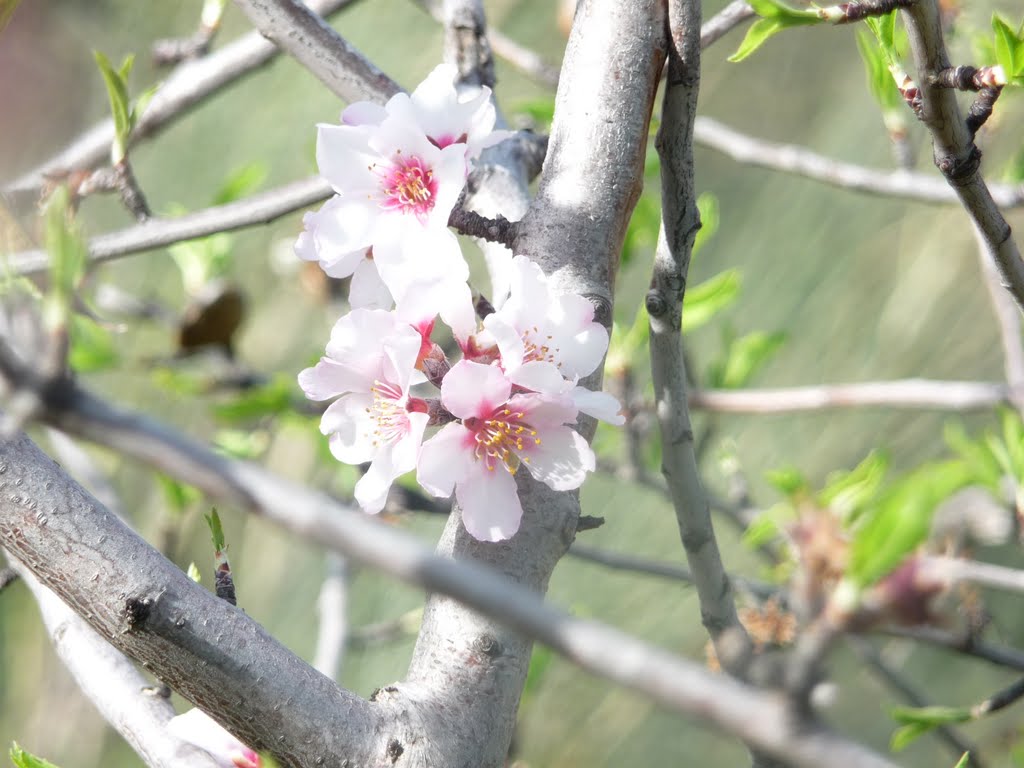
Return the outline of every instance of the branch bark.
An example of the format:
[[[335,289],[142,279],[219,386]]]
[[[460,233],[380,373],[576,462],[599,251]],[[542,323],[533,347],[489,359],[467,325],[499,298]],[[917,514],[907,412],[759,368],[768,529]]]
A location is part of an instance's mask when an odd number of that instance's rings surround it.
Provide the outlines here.
[[[980,234],[989,255],[998,266],[1004,285],[1013,296],[1019,308],[1024,308],[1024,263],[1009,226],[995,202],[980,172],[981,153],[974,142],[974,138],[960,111],[954,90],[941,87],[935,76],[950,66],[944,43],[939,10],[937,0],[919,0],[902,11],[918,73],[918,81],[923,101],[921,119],[932,135],[935,163],[952,188]]]
[[[686,371],[682,353],[681,330],[682,306],[693,243],[700,225],[693,171],[693,124],[696,112],[700,67],[700,3],[677,0],[669,3],[670,48],[661,127],[656,141],[662,169],[662,220],[651,283],[645,302],[650,318],[650,354],[657,413],[661,431],[662,471],[668,484],[684,549],[689,562],[700,602],[702,620],[711,637],[724,668],[741,675],[752,646],[736,612],[731,585],[722,562],[696,460],[693,431],[686,402]]]
[[[181,741],[167,730],[166,725],[175,714],[170,700],[148,692],[149,684],[128,658],[104,639],[52,592],[40,583],[26,567],[14,560],[16,570],[33,594],[56,653],[72,675],[79,687],[106,720],[151,768],[217,768],[217,763],[209,754]]]

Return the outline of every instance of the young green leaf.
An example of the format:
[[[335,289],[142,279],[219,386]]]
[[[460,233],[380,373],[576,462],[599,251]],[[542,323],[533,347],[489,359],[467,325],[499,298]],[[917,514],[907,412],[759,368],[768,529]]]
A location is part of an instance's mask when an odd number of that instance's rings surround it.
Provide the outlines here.
[[[945,461],[922,466],[882,492],[874,503],[860,515],[851,546],[850,562],[847,577],[856,587],[863,587],[874,583],[889,573],[922,543],[927,535],[935,507],[957,490],[971,483],[971,473],[965,464],[959,461]]]
[[[969,768],[969,752],[965,752],[957,763],[953,768]]]
[[[226,178],[211,202],[215,206],[233,202],[252,193],[261,186],[267,177],[268,171],[265,164],[258,162],[251,162],[237,169]]]
[[[128,93],[127,79],[132,67],[134,57],[129,55],[124,60],[119,68],[115,70],[106,56],[101,51],[94,51],[94,56],[106,86],[115,128],[115,134],[111,154],[111,162],[116,165],[124,160],[131,131],[134,126],[134,117]]]
[[[844,522],[852,523],[867,504],[877,497],[889,465],[888,457],[882,453],[873,451],[852,470],[833,474],[818,495],[819,505],[831,508]]]
[[[48,328],[66,327],[71,314],[75,292],[83,277],[88,257],[87,247],[71,214],[70,203],[70,193],[66,187],[60,186],[52,193],[47,201],[45,212],[45,241],[50,260],[50,288],[44,308],[44,322]]]
[[[788,28],[817,24],[824,21],[817,11],[812,9],[796,9],[776,0],[752,0],[751,5],[755,11],[761,18],[751,26],[736,52],[728,60],[732,62],[739,62],[751,55],[772,36],[781,31]]]
[[[762,18],[751,25],[739,47],[727,60],[734,63],[741,62],[750,56],[770,38],[787,27],[777,18]]]
[[[973,717],[970,708],[956,707],[931,706],[919,708],[894,708],[890,713],[894,720],[904,725],[893,734],[890,744],[893,751],[899,751],[903,749],[920,736],[940,726],[971,721]],[[965,764],[962,757],[960,764]]]
[[[21,748],[16,742],[12,742],[9,754],[11,760],[17,768],[58,768],[54,764],[44,759],[35,756]]]
[[[69,366],[77,373],[89,373],[109,369],[119,361],[119,354],[111,332],[87,316],[76,314],[71,317],[69,358]]]
[[[735,389],[746,385],[787,340],[786,334],[781,332],[771,333],[757,331],[733,340],[728,345],[724,362],[720,362],[712,367],[710,371],[712,386]]]
[[[212,508],[210,515],[203,515],[211,532],[211,539],[216,552],[223,552],[226,548],[225,539],[220,518],[216,508]]]
[[[716,315],[733,304],[739,296],[741,288],[741,272],[737,269],[731,269],[722,272],[693,287],[685,293],[682,317],[682,333],[689,333],[705,325]]]
[[[780,493],[791,499],[802,493],[807,492],[810,487],[807,479],[802,472],[794,467],[786,467],[767,471],[764,476],[766,481]]]
[[[197,583],[201,583],[201,575],[199,570],[194,561],[190,563],[187,570],[187,575],[193,582]]]

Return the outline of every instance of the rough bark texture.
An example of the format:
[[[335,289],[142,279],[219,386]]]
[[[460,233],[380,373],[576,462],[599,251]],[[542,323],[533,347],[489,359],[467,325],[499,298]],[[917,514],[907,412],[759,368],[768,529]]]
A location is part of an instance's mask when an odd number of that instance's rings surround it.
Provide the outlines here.
[[[322,676],[268,635],[255,621],[195,583],[93,499],[25,436],[0,444],[0,545],[30,570],[107,640],[216,718],[252,746],[270,751],[285,765],[341,765],[340,755],[364,756],[374,745],[370,705]],[[280,670],[291,674],[261,674],[259,670]]]

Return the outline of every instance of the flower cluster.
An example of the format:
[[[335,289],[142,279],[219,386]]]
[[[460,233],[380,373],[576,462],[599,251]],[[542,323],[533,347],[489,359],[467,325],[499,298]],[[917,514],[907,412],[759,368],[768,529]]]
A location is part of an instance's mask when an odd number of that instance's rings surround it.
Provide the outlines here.
[[[329,276],[351,277],[350,312],[337,320],[321,362],[299,374],[299,384],[310,400],[331,400],[320,423],[335,458],[346,463],[371,465],[354,489],[356,500],[367,513],[380,512],[395,478],[415,470],[418,483],[431,495],[457,498],[468,533],[481,540],[500,541],[517,533],[522,512],[514,476],[521,467],[555,490],[577,489],[596,464],[591,448],[573,428],[580,412],[621,425],[617,400],[577,385],[600,366],[608,345],[607,331],[593,319],[593,305],[581,296],[555,293],[539,266],[522,256],[510,258],[500,279],[510,290],[479,323],[468,284],[469,270],[448,220],[479,152],[507,138],[505,132],[494,131],[495,113],[486,87],[471,99],[460,99],[454,86],[455,68],[441,65],[411,95],[397,94],[383,107],[359,102],[344,110],[340,125],[320,125],[316,150],[320,171],[338,193],[317,212],[308,214],[295,251],[300,258],[317,261]],[[448,327],[462,357],[454,364],[432,338],[439,321]],[[441,428],[425,440],[429,427]]]

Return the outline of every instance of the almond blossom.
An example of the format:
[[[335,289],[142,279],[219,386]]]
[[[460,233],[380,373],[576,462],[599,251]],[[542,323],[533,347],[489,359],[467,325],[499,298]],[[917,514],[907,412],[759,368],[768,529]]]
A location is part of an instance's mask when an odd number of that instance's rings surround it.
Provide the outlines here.
[[[312,239],[319,244],[318,254],[329,251],[328,264],[348,263],[361,259],[372,247],[374,267],[398,304],[413,285],[425,286],[443,280],[467,281],[469,272],[455,234],[448,229],[448,219],[466,181],[465,147],[457,144],[438,149],[420,130],[397,117],[387,117],[378,127],[320,125],[317,146],[317,158],[321,174],[339,194],[314,215]]]
[[[556,293],[538,265],[524,256],[512,258],[510,294],[503,306],[483,320],[485,331],[499,348],[502,366],[510,380],[522,387],[536,392],[568,394],[584,413],[614,424],[624,424],[618,401],[607,393],[591,391],[575,385],[578,380],[594,372],[601,363],[607,350],[609,337],[606,329],[594,319],[594,306],[581,295]]]
[[[327,408],[321,420],[321,433],[330,436],[329,443],[333,455],[340,461],[350,464],[372,463],[355,488],[355,499],[366,512],[377,513],[384,507],[392,481],[414,468],[428,419],[426,402],[409,394],[410,386],[425,379],[415,368],[424,341],[421,332],[398,319],[394,313],[381,310],[357,309],[344,316],[335,324],[324,356],[317,365],[299,373],[299,383],[308,398],[315,400],[338,399]]]
[[[514,475],[523,464],[533,476],[555,490],[571,490],[580,487],[587,472],[595,469],[595,456],[584,439],[573,428],[579,410],[568,397],[534,393],[512,394],[512,383],[497,366],[463,360],[456,363],[442,380],[441,397],[444,407],[460,421],[448,424],[422,446],[416,479],[427,492],[440,497],[450,496],[454,489],[466,530],[478,540],[498,541],[510,538],[519,528],[522,512]]]
[[[460,96],[455,86],[458,73],[456,67],[450,64],[440,64],[411,94],[399,93],[392,97],[384,107],[366,102],[356,102],[342,112],[342,123],[349,125],[379,125],[389,116],[395,116],[420,128],[433,144],[442,149],[456,143],[464,146],[467,159],[476,159],[483,149],[501,142],[511,134],[507,131],[495,131],[496,113],[491,97],[491,90],[485,86],[479,88],[472,96]]]
[[[222,768],[261,768],[261,758],[256,752],[243,744],[202,710],[194,708],[169,720],[167,726],[169,731],[180,739],[209,753]]]

